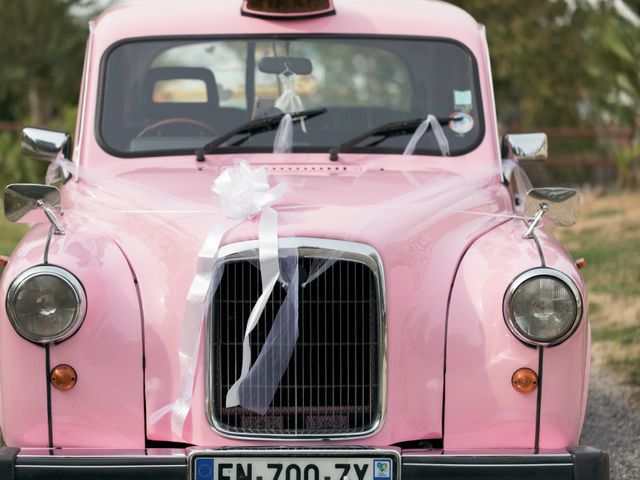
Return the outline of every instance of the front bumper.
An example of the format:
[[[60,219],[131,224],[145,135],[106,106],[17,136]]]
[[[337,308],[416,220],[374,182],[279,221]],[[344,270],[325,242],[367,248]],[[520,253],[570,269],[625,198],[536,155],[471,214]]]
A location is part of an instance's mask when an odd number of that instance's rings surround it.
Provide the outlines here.
[[[438,451],[419,452],[413,451],[401,454],[401,480],[451,480],[476,479],[527,480],[609,480],[609,458],[607,453],[591,447],[575,447],[559,453],[534,455],[486,454],[449,455]],[[0,480],[168,480],[186,480],[188,476],[188,451],[151,449],[147,450],[120,452],[112,450],[95,451],[73,450],[20,450],[6,447],[0,449]],[[291,456],[295,456],[295,449],[291,449]]]

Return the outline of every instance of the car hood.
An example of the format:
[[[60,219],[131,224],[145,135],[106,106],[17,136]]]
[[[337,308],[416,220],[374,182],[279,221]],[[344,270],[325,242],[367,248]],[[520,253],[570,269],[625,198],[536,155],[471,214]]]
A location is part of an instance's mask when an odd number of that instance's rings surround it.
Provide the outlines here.
[[[278,215],[278,237],[306,237],[341,240],[366,244],[378,251],[384,267],[388,330],[388,364],[386,420],[382,429],[371,438],[370,444],[386,445],[418,438],[442,438],[443,368],[446,315],[450,287],[463,254],[475,239],[505,220],[501,215],[510,212],[510,199],[496,172],[463,171],[448,164],[449,168],[427,168],[409,173],[382,168],[363,169],[356,167],[268,165],[270,185],[287,182],[287,194],[273,206]],[[199,352],[192,412],[182,434],[171,431],[170,415],[160,415],[176,400],[183,379],[179,365],[179,342],[184,329],[183,314],[189,289],[196,275],[198,254],[211,232],[221,233],[224,245],[258,238],[258,216],[236,223],[223,214],[210,187],[225,168],[234,168],[231,163],[215,168],[192,169],[142,168],[111,175],[85,175],[65,188],[65,221],[71,235],[75,223],[89,225],[95,232],[111,237],[126,255],[137,280],[144,320],[145,382],[148,439],[215,445],[234,445],[234,440],[223,440],[213,432],[206,419],[203,354]]]

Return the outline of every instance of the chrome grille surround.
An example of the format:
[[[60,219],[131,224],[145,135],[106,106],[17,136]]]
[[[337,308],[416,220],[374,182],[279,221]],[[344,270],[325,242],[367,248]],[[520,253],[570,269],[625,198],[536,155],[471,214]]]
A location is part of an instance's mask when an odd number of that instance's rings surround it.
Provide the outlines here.
[[[301,441],[319,439],[331,439],[340,440],[345,439],[366,438],[376,433],[383,425],[386,412],[387,382],[387,334],[385,285],[383,265],[380,255],[371,247],[364,244],[337,240],[314,238],[297,237],[279,239],[279,247],[280,251],[297,249],[299,257],[323,257],[332,258],[332,252],[339,252],[341,259],[366,265],[375,278],[375,287],[377,298],[377,354],[377,386],[375,403],[371,406],[376,408],[374,419],[367,428],[361,431],[309,433],[290,433],[274,431],[264,432],[246,432],[228,428],[216,416],[216,370],[214,346],[214,320],[211,306],[206,326],[206,357],[205,370],[206,374],[205,397],[207,417],[211,428],[223,437],[262,440],[273,440],[284,439],[288,441]],[[258,248],[258,241],[246,241],[225,246],[220,249],[215,269],[223,268],[227,263],[240,260],[256,259]]]

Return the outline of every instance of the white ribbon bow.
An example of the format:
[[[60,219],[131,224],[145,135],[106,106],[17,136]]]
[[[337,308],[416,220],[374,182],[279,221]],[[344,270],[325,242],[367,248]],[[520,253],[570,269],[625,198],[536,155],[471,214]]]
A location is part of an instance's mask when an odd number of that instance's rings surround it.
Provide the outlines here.
[[[264,167],[253,169],[246,160],[238,160],[234,168],[225,170],[215,181],[212,187],[212,192],[218,196],[220,205],[223,212],[227,217],[237,219],[249,219],[261,213],[280,200],[288,189],[287,183],[281,183],[272,188],[269,184],[267,171]]]

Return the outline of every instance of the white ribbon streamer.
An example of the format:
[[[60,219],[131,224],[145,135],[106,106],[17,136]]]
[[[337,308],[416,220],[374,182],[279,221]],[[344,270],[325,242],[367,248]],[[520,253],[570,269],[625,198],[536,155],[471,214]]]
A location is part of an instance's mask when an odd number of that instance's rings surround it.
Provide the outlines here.
[[[286,283],[283,287],[288,291],[277,313],[269,333],[254,364],[246,375],[239,388],[239,395],[240,403],[243,407],[262,415],[266,414],[284,375],[287,370],[299,337],[299,307],[298,302],[299,284],[298,253],[295,249],[291,251],[285,251],[281,263],[281,280]]]
[[[294,85],[294,76],[291,74],[281,74],[279,77],[283,87],[283,91],[280,97],[275,101],[275,107],[285,113],[289,114],[303,111],[305,110],[300,96],[295,92]],[[306,125],[303,118],[301,121],[302,132],[307,133]]]
[[[180,382],[176,401],[151,415],[150,420],[151,424],[155,423],[168,412],[172,410],[172,431],[178,435],[182,434],[185,421],[190,411],[195,383],[195,372],[199,355],[203,326],[207,317],[206,306],[210,297],[217,288],[220,280],[221,272],[214,279],[214,268],[219,247],[224,236],[229,230],[241,223],[243,219],[236,219],[225,222],[214,229],[208,236],[198,256],[197,271],[188,293],[183,320],[179,349]]]
[[[522,167],[515,161],[508,159],[502,161],[503,173],[504,177],[508,182],[512,189],[515,197],[515,209],[517,213],[522,214],[524,213],[525,200],[528,192],[533,188],[531,181]]]
[[[227,394],[226,403],[227,408],[241,405],[240,394],[240,388],[248,374],[252,363],[250,340],[250,336],[257,324],[271,295],[280,275],[278,252],[277,213],[271,208],[265,208],[261,215],[259,239],[259,251],[262,285],[263,291],[253,308],[247,322],[243,343],[243,357],[241,374],[237,381],[232,385]]]
[[[282,118],[274,140],[274,154],[284,154],[292,152],[294,139],[293,134],[293,120],[291,115],[287,114]]]
[[[428,130],[430,126],[434,133],[438,146],[443,156],[450,156],[450,146],[443,129],[438,120],[435,116],[430,114],[427,118],[418,128],[409,142],[403,154],[404,155],[413,155],[419,142]]]
[[[45,185],[52,185],[56,183],[61,183],[65,181],[65,176],[71,173],[71,169],[74,165],[69,160],[65,159],[63,154],[61,152],[54,161],[50,163],[46,171],[45,176]]]
[[[247,331],[243,348],[243,374],[236,383],[239,387],[251,366],[249,335],[257,323],[279,277],[277,212],[270,207],[282,198],[288,187],[284,182],[270,188],[266,168],[252,169],[247,161],[238,161],[235,167],[224,171],[216,180],[212,188],[213,193],[218,196],[221,209],[230,220],[220,225],[210,233],[199,254],[196,274],[190,288],[185,309],[179,349],[180,367],[180,383],[176,401],[162,408],[150,415],[150,423],[154,424],[167,414],[172,412],[172,432],[180,438],[183,434],[184,424],[191,409],[197,362],[199,357],[203,326],[207,317],[207,306],[218,287],[222,272],[215,269],[219,248],[225,234],[231,229],[247,220],[260,215],[259,242],[259,253],[263,284],[263,293],[253,309],[247,323]],[[240,400],[238,394],[230,390],[227,400],[228,405]]]

